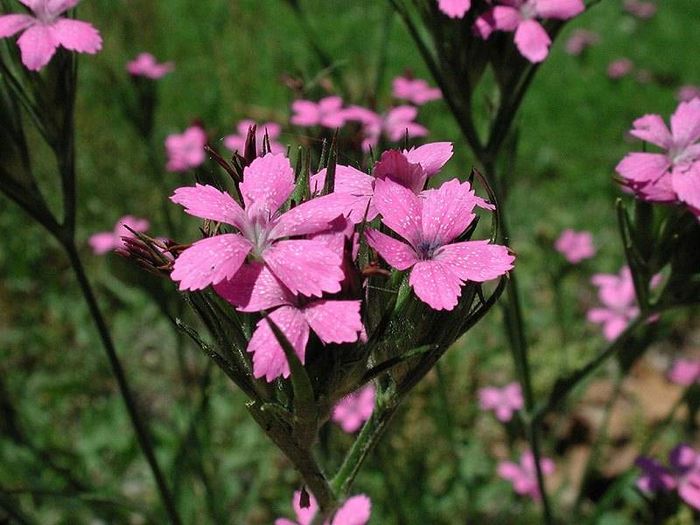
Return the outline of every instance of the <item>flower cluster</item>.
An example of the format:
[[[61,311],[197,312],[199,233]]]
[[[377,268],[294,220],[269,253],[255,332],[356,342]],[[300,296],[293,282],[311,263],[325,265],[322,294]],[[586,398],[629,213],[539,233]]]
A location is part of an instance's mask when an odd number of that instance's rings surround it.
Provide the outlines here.
[[[371,514],[371,500],[366,496],[361,494],[349,498],[345,502],[338,510],[330,521],[324,521],[322,525],[366,525],[369,521]],[[318,512],[318,505],[313,495],[308,494],[309,499],[308,506],[302,508],[301,501],[301,491],[295,491],[292,501],[292,505],[295,515],[296,521],[283,518],[276,519],[274,525],[311,525],[314,521],[315,517]]]
[[[199,125],[195,125],[188,128],[181,134],[173,134],[167,137],[165,142],[166,152],[168,158],[166,169],[171,172],[183,172],[199,166],[204,163],[206,157],[204,147],[207,142],[207,134]]]
[[[664,466],[658,461],[652,458],[644,456],[637,457],[636,464],[642,472],[637,481],[637,488],[646,493],[670,492],[675,490],[683,501],[694,508],[700,511],[700,455],[690,446],[686,444],[679,444],[669,454],[669,467]]]

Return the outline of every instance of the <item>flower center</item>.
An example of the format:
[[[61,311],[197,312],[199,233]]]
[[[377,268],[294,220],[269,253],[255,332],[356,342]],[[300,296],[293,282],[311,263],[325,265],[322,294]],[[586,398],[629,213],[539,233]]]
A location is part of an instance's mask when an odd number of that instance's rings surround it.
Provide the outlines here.
[[[436,252],[440,247],[441,245],[433,241],[421,240],[418,244],[416,248],[416,252],[421,260],[429,260],[433,258]]]

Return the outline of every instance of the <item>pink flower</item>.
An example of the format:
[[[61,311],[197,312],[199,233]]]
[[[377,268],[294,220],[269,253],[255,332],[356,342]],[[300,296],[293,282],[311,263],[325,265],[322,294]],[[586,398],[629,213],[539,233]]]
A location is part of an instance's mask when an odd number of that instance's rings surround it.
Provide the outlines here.
[[[165,143],[166,151],[168,158],[166,169],[171,172],[182,172],[198,166],[204,163],[206,157],[204,147],[207,142],[207,137],[205,132],[200,126],[191,126],[181,134],[172,134],[167,137]]]
[[[386,135],[389,140],[393,142],[401,141],[407,134],[408,138],[425,136],[429,133],[426,128],[414,121],[417,116],[418,110],[412,106],[402,105],[391,109],[383,115],[379,115],[365,108],[353,105],[344,112],[345,119],[349,121],[358,121],[362,123],[364,133],[366,137],[362,147],[367,151],[377,145],[382,134]]]
[[[335,422],[339,424],[345,433],[352,433],[358,430],[362,425],[371,415],[374,409],[375,397],[375,389],[374,385],[370,383],[340,400],[334,407],[331,418]]]
[[[325,521],[323,525],[366,525],[369,521],[371,514],[371,500],[366,496],[362,494],[348,498],[333,517],[331,521]],[[279,518],[275,521],[275,525],[311,525],[318,511],[318,505],[313,495],[309,493],[309,507],[303,509],[300,503],[301,495],[301,491],[295,491],[292,502],[293,509],[296,517],[296,521],[292,521],[285,518]]]
[[[282,154],[269,154],[256,159],[244,169],[243,180],[240,187],[244,202],[245,210],[229,195],[211,186],[198,184],[193,187],[182,187],[175,190],[172,201],[185,207],[185,211],[194,216],[231,225],[240,233],[225,233],[197,241],[176,259],[171,278],[180,282],[180,290],[198,290],[234,277],[249,255],[264,263],[270,270],[292,293],[320,297],[323,292],[339,293],[344,275],[341,269],[342,255],[328,248],[323,241],[308,239],[287,239],[317,233],[330,229],[332,222],[342,214],[339,197],[332,195],[313,199],[280,214],[280,210],[294,190],[294,172],[287,158]]]
[[[688,359],[680,359],[675,361],[667,376],[671,382],[684,386],[689,386],[700,381],[700,361]]]
[[[439,9],[446,15],[452,18],[463,18],[466,13],[471,7],[471,0],[437,0]]]
[[[34,16],[23,14],[12,14],[0,16],[0,38],[6,38],[22,32],[17,42],[20,49],[22,62],[29,70],[38,71],[48,64],[59,45],[74,52],[94,54],[102,49],[102,40],[98,31],[89,23],[59,16],[66,11],[76,6],[80,0],[21,0],[19,1],[32,10]]]
[[[416,105],[422,105],[428,102],[442,98],[442,94],[439,88],[431,88],[425,79],[412,79],[404,77],[396,77],[393,81],[393,96],[398,99],[407,100]]]
[[[502,478],[512,483],[514,491],[520,495],[528,496],[535,501],[539,501],[541,497],[538,485],[534,456],[531,451],[526,451],[521,455],[520,464],[515,463],[508,461],[501,462],[498,467],[498,475]],[[553,473],[555,469],[555,464],[550,458],[542,457],[540,460],[540,465],[543,475],[549,475]]]
[[[568,54],[576,56],[581,55],[585,49],[599,42],[600,38],[597,33],[583,29],[576,29],[571,35],[566,42],[565,49]]]
[[[700,86],[690,85],[684,85],[679,88],[676,94],[676,98],[681,102],[688,102],[695,98],[700,98]]]
[[[96,255],[101,255],[124,246],[122,237],[134,237],[133,233],[126,226],[137,232],[145,232],[149,229],[150,225],[148,220],[128,215],[118,219],[113,232],[102,232],[94,234],[89,238],[88,242]]]
[[[670,119],[670,132],[660,116],[654,114],[646,115],[634,121],[630,135],[660,147],[663,151],[658,153],[642,152],[629,153],[617,166],[616,171],[639,197],[652,201],[663,202],[682,201],[692,209],[700,209],[700,99],[694,99],[688,102],[680,103]]]
[[[695,509],[700,511],[700,455],[690,446],[686,444],[678,444],[669,454],[670,469],[665,467],[655,460],[644,456],[638,457],[635,463],[643,471],[637,481],[637,486],[641,491],[649,493],[658,492],[668,492],[675,489],[683,501]]]
[[[451,310],[457,305],[462,285],[468,281],[481,282],[497,278],[512,269],[514,258],[505,246],[493,245],[485,241],[452,242],[467,229],[474,219],[473,209],[477,204],[477,199],[469,184],[453,180],[447,182],[437,189],[424,191],[419,197],[412,191],[388,179],[375,181],[374,204],[382,216],[382,222],[408,242],[402,242],[371,228],[366,233],[367,242],[393,267],[402,271],[411,269],[409,283],[420,300],[437,310]]]
[[[630,14],[640,19],[648,19],[653,17],[657,11],[657,7],[653,2],[637,0],[625,0],[623,6],[624,10]]]
[[[493,410],[498,420],[502,422],[506,422],[512,419],[513,413],[523,408],[524,402],[520,385],[517,383],[511,383],[502,388],[492,387],[487,387],[480,389],[478,393],[480,402],[480,406],[482,410]]]
[[[591,233],[586,231],[578,232],[571,229],[564,230],[555,243],[555,249],[560,253],[572,264],[576,264],[595,255],[596,251]]]
[[[501,3],[477,19],[475,26],[476,33],[483,38],[488,38],[493,30],[515,32],[515,45],[523,56],[533,63],[541,62],[548,56],[551,39],[543,27],[535,18],[567,20],[576,16],[585,10],[585,6],[582,0],[500,0]]]
[[[321,126],[333,129],[341,127],[345,124],[345,116],[341,97],[335,96],[330,96],[322,99],[317,103],[309,100],[297,100],[293,102],[292,107],[294,114],[291,118],[292,124],[304,127]]]
[[[610,79],[616,80],[624,77],[628,75],[633,71],[634,65],[631,60],[625,58],[621,58],[610,62],[607,68],[607,74]]]
[[[262,153],[263,144],[266,132],[269,139],[271,152],[276,154],[285,152],[286,148],[276,140],[281,135],[281,126],[273,122],[257,125],[253,120],[247,119],[238,123],[237,128],[237,134],[229,135],[224,138],[224,146],[232,152],[244,153],[245,144],[249,128],[256,125],[256,146],[258,150],[258,154]]]
[[[145,52],[140,54],[136,57],[137,58],[127,63],[127,71],[133,76],[142,76],[154,80],[160,79],[174,70],[174,63],[172,62],[158,63],[154,56],[149,53]]]
[[[635,461],[635,465],[642,470],[642,473],[636,482],[636,486],[643,492],[652,493],[662,491],[666,492],[672,490],[677,486],[674,478],[667,468],[662,465],[658,461],[648,457],[640,456]]]
[[[305,362],[305,351],[311,329],[323,343],[347,343],[356,341],[363,329],[360,313],[360,300],[327,300],[323,299],[301,302],[267,267],[260,263],[254,262],[243,266],[230,280],[226,280],[215,286],[216,292],[243,312],[254,312],[270,310],[269,317],[285,335],[293,347],[302,364]],[[253,373],[256,378],[265,377],[268,383],[280,376],[289,377],[290,373],[289,365],[283,350],[267,321],[264,317],[259,321],[246,349],[253,354]]]

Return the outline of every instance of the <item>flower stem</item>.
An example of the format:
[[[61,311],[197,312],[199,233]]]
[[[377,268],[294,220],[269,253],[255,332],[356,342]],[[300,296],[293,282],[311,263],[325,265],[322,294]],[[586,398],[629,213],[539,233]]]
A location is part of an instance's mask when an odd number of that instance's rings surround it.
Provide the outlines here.
[[[148,430],[139,411],[120,360],[116,352],[110,333],[100,309],[75,245],[72,241],[64,244],[66,251],[79,283],[81,291],[94,321],[114,375],[117,382],[121,397],[125,404],[140,447],[144,454],[154,477],[165,510],[171,523],[175,525],[180,525],[182,522],[177,511],[175,504],[156,457]]]

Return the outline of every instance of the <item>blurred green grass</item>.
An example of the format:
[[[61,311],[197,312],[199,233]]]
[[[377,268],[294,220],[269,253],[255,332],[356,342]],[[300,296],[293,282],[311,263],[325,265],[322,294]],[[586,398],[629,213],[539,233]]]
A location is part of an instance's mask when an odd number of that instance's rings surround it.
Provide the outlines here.
[[[681,84],[700,84],[697,62],[697,0],[664,0],[656,17],[644,23],[622,14],[619,1],[606,0],[567,26],[533,84],[517,121],[521,140],[508,203],[536,369],[537,388],[544,390],[557,374],[562,345],[555,323],[552,288],[547,276],[555,257],[550,243],[565,226],[593,231],[599,256],[572,275],[563,288],[571,326],[569,367],[591,355],[603,344],[595,329],[585,324],[584,311],[594,298],[586,280],[593,271],[616,271],[624,260],[617,238],[613,202],[619,193],[612,181],[614,164],[630,149],[623,136],[634,118],[650,111],[668,115],[675,106],[674,90]],[[157,213],[165,196],[149,174],[148,147],[163,161],[162,139],[200,117],[216,138],[233,131],[235,122],[246,117],[286,121],[293,94],[280,80],[283,72],[312,80],[321,67],[307,45],[303,29],[286,2],[271,0],[170,0],[166,1],[94,0],[81,4],[81,17],[93,22],[103,33],[106,47],[98,56],[81,58],[81,90],[78,103],[80,237],[109,228],[125,213],[152,218],[154,233],[165,229]],[[135,445],[91,324],[63,255],[47,236],[6,199],[0,198],[0,368],[3,385],[36,447],[73,451],[56,457],[101,494],[126,494],[137,509],[158,504],[149,475]],[[375,499],[375,523],[459,523],[457,516],[490,516],[494,523],[537,523],[535,509],[515,499],[504,482],[496,481],[487,440],[500,434],[497,426],[477,413],[473,395],[478,384],[505,382],[512,377],[510,360],[496,313],[446,357],[447,402],[458,425],[455,437],[441,434],[441,410],[432,380],[411,399],[388,439],[368,465],[357,486]],[[97,283],[120,351],[154,427],[164,464],[169,465],[177,453],[173,429],[182,435],[200,394],[195,384],[185,384],[179,379],[173,331],[146,296],[113,275],[124,274],[123,261],[93,257],[84,249],[91,276]],[[289,500],[298,478],[265,440],[242,408],[243,398],[214,370],[207,427],[212,442],[203,451],[207,472],[219,492],[219,501],[208,503],[235,523],[270,523],[275,516],[290,513]],[[389,12],[388,3],[365,0],[301,0],[315,32],[358,98],[373,79],[382,27]],[[160,82],[155,144],[143,144],[125,118],[114,87],[128,88],[125,62],[144,49],[176,63],[176,72]],[[0,487],[39,487],[63,484],[5,436],[0,441]],[[391,78],[409,68],[419,77],[429,77],[403,25],[394,17],[380,102],[389,103]],[[451,175],[465,175],[474,161],[444,105],[438,101],[421,110],[421,119],[431,130],[430,139],[455,141],[456,156],[447,167]],[[97,510],[76,497],[22,497],[18,500],[43,523],[83,523]],[[201,479],[189,472],[182,491],[184,515],[189,523],[205,523],[206,491]],[[605,73],[608,62],[623,55],[664,81],[641,84],[632,78],[610,81]],[[563,53],[564,39],[578,26],[598,31],[603,39],[580,59]],[[37,148],[36,169],[48,181],[54,167],[45,149]],[[189,345],[184,352],[193,375],[203,374],[205,360]],[[162,172],[169,189],[191,182],[186,176]],[[350,441],[332,429],[332,454]],[[289,132],[282,141],[296,141]],[[481,436],[472,431],[479,421]]]

